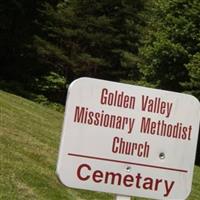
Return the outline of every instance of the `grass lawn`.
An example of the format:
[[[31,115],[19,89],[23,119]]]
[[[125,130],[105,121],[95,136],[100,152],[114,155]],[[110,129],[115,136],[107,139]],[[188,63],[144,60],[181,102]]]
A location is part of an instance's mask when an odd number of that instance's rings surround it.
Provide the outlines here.
[[[0,200],[71,200],[110,200],[114,199],[114,196],[106,193],[92,192],[81,190],[70,189],[63,186],[57,179],[55,173],[60,136],[63,119],[63,113],[61,113],[12,94],[0,91]],[[189,200],[200,200],[200,167],[195,166],[195,170],[192,191],[188,199]],[[140,198],[133,198],[139,200]]]

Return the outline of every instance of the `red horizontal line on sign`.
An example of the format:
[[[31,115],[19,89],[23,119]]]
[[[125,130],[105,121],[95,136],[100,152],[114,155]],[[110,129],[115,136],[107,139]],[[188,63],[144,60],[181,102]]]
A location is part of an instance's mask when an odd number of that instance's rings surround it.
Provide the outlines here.
[[[137,163],[125,161],[118,160],[105,158],[97,157],[86,155],[77,154],[73,153],[68,153],[69,156],[78,157],[86,158],[96,160],[108,161],[111,162],[120,163],[133,165],[145,167],[154,168],[166,170],[172,171],[176,171],[186,173],[189,171],[182,169],[172,168],[159,166],[146,164],[141,163]]]

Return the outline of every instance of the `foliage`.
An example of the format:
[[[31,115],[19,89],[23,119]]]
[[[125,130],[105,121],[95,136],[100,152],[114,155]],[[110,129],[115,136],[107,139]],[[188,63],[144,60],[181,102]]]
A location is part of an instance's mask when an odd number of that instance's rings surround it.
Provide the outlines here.
[[[200,51],[200,23],[199,25],[200,17],[200,2],[197,0],[171,0],[167,1],[161,0],[152,1],[151,10],[152,16],[149,20],[148,24],[149,24],[144,36],[145,40],[143,45],[140,49],[140,69],[144,80],[152,84],[156,87],[178,91],[183,91],[185,90],[183,82],[193,81],[192,74],[193,74],[191,65],[194,65],[194,55]],[[194,87],[192,91],[198,89]]]
[[[118,80],[122,77],[126,77],[134,67],[134,55],[137,51],[138,47],[139,33],[139,28],[142,21],[138,13],[142,10],[143,4],[141,0],[134,1],[128,0],[124,0],[108,1],[104,0],[98,1],[90,1],[70,0],[58,4],[56,8],[54,8],[48,4],[45,5],[45,9],[41,12],[42,23],[41,24],[42,34],[35,36],[34,42],[36,51],[39,58],[45,64],[52,66],[53,69],[60,74],[65,76],[67,81],[71,82],[74,79],[81,76],[89,76],[101,78]]]
[[[64,103],[65,89],[68,84],[75,79],[81,76],[88,76],[137,84],[193,94],[200,99],[199,78],[200,24],[200,0],[150,0],[146,1],[142,0],[102,0],[98,1],[94,0],[87,0],[83,1],[79,0],[48,0],[42,1],[9,0],[1,2],[0,11],[0,63],[1,69],[0,78],[7,82],[14,82],[23,89],[18,88],[17,90],[27,90],[33,93],[40,94],[49,100]]]
[[[64,104],[64,101],[67,89],[66,86],[66,81],[64,77],[54,72],[50,72],[50,73],[40,78],[36,79],[35,80],[34,84],[36,85],[36,89],[35,89],[37,93],[42,94],[51,102],[57,102],[63,104]],[[33,86],[32,86],[33,88],[35,87]]]
[[[186,66],[187,70],[188,68],[189,76],[190,78],[188,82],[183,83],[183,85],[187,90],[187,92],[194,95],[200,99],[200,52],[198,52],[192,56],[189,63]]]
[[[154,87],[167,89],[170,90],[180,90],[180,86],[179,85],[182,80],[185,79],[186,73],[186,71],[184,67],[184,63],[188,61],[188,55],[186,50],[179,44],[172,43],[169,39],[160,37],[162,38],[157,38],[157,39],[153,44],[143,48],[140,53],[141,53],[142,58],[145,60],[145,64],[140,65],[140,69],[144,76],[146,81],[151,83]]]

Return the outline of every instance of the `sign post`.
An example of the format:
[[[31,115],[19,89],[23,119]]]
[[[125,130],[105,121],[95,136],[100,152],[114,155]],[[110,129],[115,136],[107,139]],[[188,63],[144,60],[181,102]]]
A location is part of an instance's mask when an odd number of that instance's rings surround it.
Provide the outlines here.
[[[200,111],[200,105],[198,100],[190,95],[118,83],[89,78],[81,78],[73,82],[70,86],[68,91],[62,135],[57,166],[57,174],[62,183],[69,187],[112,193],[117,194],[116,200],[128,200],[132,196],[144,197],[156,199],[186,199],[191,190],[194,164],[199,129]]]
[[[114,200],[131,200],[131,197],[126,196],[116,195],[116,199]]]

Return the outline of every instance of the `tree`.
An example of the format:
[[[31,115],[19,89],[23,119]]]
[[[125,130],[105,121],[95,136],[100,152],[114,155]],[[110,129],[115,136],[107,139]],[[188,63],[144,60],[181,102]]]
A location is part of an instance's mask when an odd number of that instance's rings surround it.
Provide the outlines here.
[[[153,86],[165,89],[179,91],[184,91],[185,87],[184,82],[192,81],[192,68],[190,63],[194,63],[194,55],[200,51],[200,47],[199,43],[200,39],[200,2],[197,0],[171,0],[167,1],[161,0],[152,1],[153,6],[151,11],[152,15],[149,22],[148,36],[147,36],[143,46],[140,51],[141,64],[140,62],[141,71],[144,80]]]
[[[144,62],[146,62],[141,64],[140,69],[146,81],[152,85],[154,87],[170,90],[180,91],[181,87],[180,83],[187,77],[187,73],[184,64],[188,62],[188,56],[187,52],[180,44],[176,44],[172,42],[168,39],[164,37],[159,38],[159,34],[155,42],[151,45],[143,47],[143,49],[141,49],[140,55],[144,61]]]
[[[200,52],[198,52],[192,56],[189,63],[186,66],[186,67],[188,70],[189,76],[189,80],[187,82],[183,83],[184,88],[186,89],[187,93],[189,93],[195,95],[200,101]]]
[[[58,4],[56,8],[54,8],[48,4],[46,4],[45,8],[41,13],[42,18],[41,25],[42,33],[35,36],[34,46],[41,63],[51,68],[55,72],[65,76],[67,81],[70,82],[74,79],[81,76],[89,76],[108,79],[111,80],[119,80],[128,76],[134,68],[134,55],[138,52],[139,32],[139,27],[142,22],[139,13],[143,8],[143,2],[140,0],[133,1],[129,0],[102,0],[98,1],[92,0],[87,0],[83,1],[79,0],[70,0]]]

